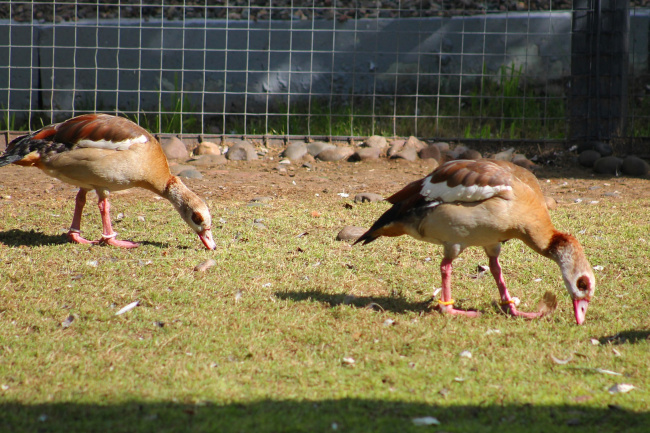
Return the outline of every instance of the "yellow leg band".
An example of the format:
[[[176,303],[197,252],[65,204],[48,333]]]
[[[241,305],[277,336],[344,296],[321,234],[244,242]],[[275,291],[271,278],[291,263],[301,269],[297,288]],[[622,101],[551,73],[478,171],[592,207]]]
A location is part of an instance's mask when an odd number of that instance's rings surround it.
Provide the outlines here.
[[[501,300],[500,305],[504,306],[512,304],[515,304],[516,301],[513,299],[511,299],[506,301],[502,301]]]
[[[449,301],[445,301],[439,300],[439,305],[445,306],[449,306],[454,304],[455,301],[453,299]]]

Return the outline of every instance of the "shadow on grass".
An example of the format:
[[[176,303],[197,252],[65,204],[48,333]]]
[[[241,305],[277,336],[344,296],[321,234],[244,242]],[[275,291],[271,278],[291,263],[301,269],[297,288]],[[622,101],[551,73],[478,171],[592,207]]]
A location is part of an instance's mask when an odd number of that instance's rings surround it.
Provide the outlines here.
[[[329,294],[314,290],[309,291],[291,292],[278,292],[274,295],[280,299],[287,300],[291,300],[295,302],[308,301],[324,303],[332,307],[340,305],[350,305],[357,308],[367,308],[382,311],[389,311],[395,313],[404,313],[409,311],[416,312],[430,312],[432,307],[430,300],[422,302],[410,302],[401,297],[389,297],[353,296],[345,294]]]
[[[605,344],[609,343],[618,345],[627,343],[634,344],[644,341],[650,340],[650,329],[633,329],[631,330],[623,331],[613,335],[599,338],[600,344]]]
[[[17,403],[0,403],[0,428],[7,432],[182,432],[333,432],[420,432],[427,431],[490,432],[494,431],[521,432],[645,432],[650,422],[650,413],[628,411],[616,405],[597,408],[577,405],[543,406],[524,404],[483,404],[463,406],[446,406],[415,403],[347,398],[338,400],[294,401],[262,400],[250,403],[214,404],[206,402],[199,405],[178,403],[129,401],[118,404],[97,404],[59,403],[26,405]],[[440,426],[415,426],[413,418],[434,417],[440,421]]]
[[[27,231],[16,229],[12,229],[7,231],[0,231],[0,244],[14,247],[21,246],[35,246],[50,245],[65,244],[69,242],[64,234],[56,235],[50,235],[39,232],[33,230]],[[169,245],[164,243],[134,240],[142,245],[151,245],[166,249]]]
[[[49,235],[39,232],[33,230],[27,231],[16,229],[12,229],[10,230],[0,232],[0,243],[10,246],[36,246],[45,245],[64,244],[68,242],[64,235]]]

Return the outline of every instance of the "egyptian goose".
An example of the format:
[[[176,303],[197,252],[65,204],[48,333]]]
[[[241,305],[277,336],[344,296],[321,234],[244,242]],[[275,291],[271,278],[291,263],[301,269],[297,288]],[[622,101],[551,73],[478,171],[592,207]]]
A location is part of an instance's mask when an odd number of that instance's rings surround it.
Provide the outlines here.
[[[33,133],[19,137],[12,141],[0,158],[0,167],[12,163],[24,166],[35,166],[49,175],[80,188],[77,195],[73,219],[67,237],[72,242],[86,244],[102,243],[124,248],[132,248],[140,245],[134,242],[117,240],[111,225],[108,197],[110,191],[116,191],[136,187],[145,188],[169,200],[180,214],[183,220],[196,232],[203,243],[209,249],[217,248],[211,233],[211,215],[205,203],[194,193],[187,188],[178,177],[171,175],[167,160],[158,141],[145,130],[126,118],[103,114],[87,114],[72,118],[64,122],[47,126]],[[103,225],[102,238],[98,241],[88,241],[80,236],[80,225],[87,194],[91,190],[95,190],[99,199],[99,209]]]
[[[572,299],[576,322],[583,324],[588,304],[594,294],[595,280],[592,269],[579,242],[571,235],[557,231],[552,224],[541,189],[534,175],[526,169],[505,161],[482,159],[449,161],[423,179],[413,182],[386,200],[394,205],[378,219],[355,243],[369,243],[381,236],[398,236],[407,234],[419,240],[440,244],[444,247],[444,257],[441,263],[442,289],[438,307],[442,313],[476,316],[478,312],[455,309],[451,293],[451,281],[452,261],[459,256],[466,247],[473,246],[483,247],[489,259],[489,266],[499,290],[502,308],[511,315],[529,318],[541,317],[542,312],[529,313],[518,311],[507,289],[498,259],[502,243],[513,238],[519,239],[538,253],[556,262],[559,266],[567,289]]]

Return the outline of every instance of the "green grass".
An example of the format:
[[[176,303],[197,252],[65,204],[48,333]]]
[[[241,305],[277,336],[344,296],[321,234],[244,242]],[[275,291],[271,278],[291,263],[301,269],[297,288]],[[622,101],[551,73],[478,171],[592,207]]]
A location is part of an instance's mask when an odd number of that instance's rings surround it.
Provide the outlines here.
[[[647,200],[618,201],[615,206],[562,206],[551,215],[558,228],[578,234],[593,264],[605,266],[597,273],[598,287],[584,326],[574,325],[570,303],[556,266],[513,240],[503,248],[502,263],[511,292],[522,299],[522,309],[534,310],[544,291],[557,292],[560,306],[552,317],[536,321],[508,319],[491,307],[498,294],[492,278],[471,279],[477,264],[487,264],[482,251],[468,249],[454,265],[454,296],[462,306],[484,310],[478,319],[446,317],[429,310],[433,286],[439,286],[440,248],[405,237],[380,240],[363,248],[333,239],[342,225],[367,226],[386,209],[386,203],[346,206],[335,186],[327,185],[329,192],[307,188],[305,176],[295,176],[298,186],[275,189],[278,196],[268,206],[250,207],[245,204],[255,194],[244,188],[232,198],[220,197],[216,184],[238,188],[228,181],[195,183],[201,194],[215,190],[208,200],[215,219],[216,252],[206,251],[165,200],[157,201],[144,191],[113,198],[113,213],[125,212],[125,218],[114,223],[121,238],[144,242],[140,248],[131,251],[65,244],[60,235],[71,219],[74,193],[70,187],[57,196],[37,193],[0,202],[0,427],[1,431],[42,432],[97,431],[126,432],[224,431],[229,432],[330,431],[559,432],[647,431],[650,382],[650,324],[647,312],[650,291]],[[98,213],[90,198],[82,228],[88,238],[100,232]],[[440,419],[440,427],[416,427],[411,419],[429,415]],[[617,383],[630,383],[639,388],[625,394],[610,395],[606,389]],[[192,267],[210,257],[218,264],[205,273],[195,273]],[[122,316],[114,316],[119,308],[138,299],[141,305]],[[567,365],[556,365],[549,356],[564,358],[575,357]],[[252,228],[255,218],[262,218],[267,230]],[[595,368],[617,371],[623,377],[598,373]],[[336,174],[321,170],[316,175],[334,180]],[[76,317],[69,328],[60,325],[70,315]],[[355,358],[355,366],[343,365],[342,357]],[[462,350],[472,351],[472,359],[458,357]]]
[[[368,136],[373,134],[389,136],[408,136],[416,131],[419,137],[460,137],[476,139],[564,139],[566,134],[565,97],[543,96],[524,84],[522,71],[511,65],[502,67],[492,75],[486,70],[472,85],[469,93],[461,97],[449,95],[437,97],[438,89],[420,89],[421,96],[395,97],[380,94],[374,98],[366,97],[349,98],[330,103],[329,99],[314,100],[309,104],[305,102],[295,102],[289,107],[282,105],[273,108],[273,112],[286,114],[267,116],[262,115],[229,116],[223,129],[235,133],[256,135],[270,132],[277,135],[356,136]]]

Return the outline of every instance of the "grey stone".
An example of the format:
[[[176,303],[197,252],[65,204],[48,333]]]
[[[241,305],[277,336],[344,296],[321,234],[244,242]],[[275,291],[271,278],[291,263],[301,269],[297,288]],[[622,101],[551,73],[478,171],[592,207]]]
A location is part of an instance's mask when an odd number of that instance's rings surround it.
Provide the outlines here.
[[[391,159],[402,159],[410,161],[416,161],[418,158],[418,154],[416,149],[412,147],[407,147],[405,146],[402,150],[398,152],[391,156]]]
[[[192,165],[184,164],[180,164],[173,162],[172,161],[169,165],[170,169],[170,172],[175,175],[177,175],[181,172],[185,170],[197,170]]]
[[[627,156],[623,161],[621,166],[621,170],[623,174],[630,176],[644,176],[648,174],[648,164],[642,159],[635,156]]]
[[[186,159],[190,156],[185,143],[176,136],[170,136],[168,137],[161,137],[160,141],[163,151],[168,159]]]
[[[579,145],[577,151],[581,153],[588,150],[593,150],[599,153],[603,157],[607,156],[611,156],[613,153],[613,148],[607,143],[599,141],[588,141]]]
[[[493,158],[497,160],[510,161],[512,160],[512,157],[514,153],[514,148],[510,148],[510,149],[495,154]]]
[[[226,155],[229,160],[236,161],[246,161],[257,160],[258,156],[254,146],[250,142],[242,140],[238,140],[231,144]]]
[[[435,145],[430,145],[420,150],[419,155],[420,159],[434,159],[438,161],[440,161],[441,157],[441,153],[439,147]]]
[[[224,155],[208,154],[204,154],[194,159],[189,162],[189,163],[196,166],[200,166],[221,165],[227,163],[227,159]]]
[[[410,136],[406,141],[404,144],[404,148],[413,148],[418,152],[424,148],[428,146],[427,145],[426,143],[413,136]]]
[[[355,160],[366,161],[379,159],[382,153],[382,149],[378,147],[366,147],[364,148],[360,148],[356,150],[355,155],[353,155]]]
[[[602,142],[598,141],[593,143],[593,149],[599,153],[604,157],[613,155],[613,150],[612,146],[607,143]]]
[[[367,231],[365,228],[353,226],[347,226],[340,230],[340,231],[337,235],[336,239],[340,241],[351,241],[356,240]]]
[[[460,155],[469,149],[467,146],[463,145],[459,145],[454,148],[448,151],[449,157],[452,159],[459,159]]]
[[[308,152],[306,144],[301,142],[291,142],[283,152],[282,154],[284,157],[294,161],[298,160],[305,156]]]
[[[537,165],[525,157],[519,157],[517,158],[512,160],[513,163],[526,169],[530,171],[535,171],[533,170],[537,169]]]
[[[482,159],[482,157],[481,153],[473,149],[468,149],[461,153],[458,158],[460,159],[471,160],[475,160]]]
[[[307,146],[307,150],[309,154],[315,157],[321,152],[326,149],[330,149],[335,147],[337,147],[332,144],[319,141],[314,141],[316,142],[309,143]]]
[[[387,154],[390,158],[391,157],[401,151],[404,146],[406,142],[406,140],[398,139],[399,140],[394,140],[389,143],[389,148]]]
[[[594,166],[594,163],[603,155],[594,150],[585,150],[579,154],[578,159],[579,164],[585,167],[589,167],[590,168]]]
[[[221,151],[218,145],[212,142],[206,142],[201,142],[193,151],[194,155],[221,155]]]
[[[384,197],[380,195],[375,193],[358,193],[360,194],[356,194],[354,198],[354,202],[358,203],[369,202],[379,202],[384,201]]]
[[[191,179],[202,179],[203,177],[201,173],[195,169],[193,168],[189,168],[191,169],[186,169],[179,172],[178,175],[179,177]]]
[[[601,174],[618,175],[622,164],[622,159],[612,156],[607,156],[599,159],[595,162],[593,167],[595,172]]]
[[[441,153],[446,152],[450,150],[450,146],[449,143],[445,142],[436,142],[431,145],[438,147]]]
[[[384,137],[376,135],[374,135],[369,137],[364,141],[363,145],[370,148],[378,148],[382,150],[388,147],[388,145],[387,141]]]
[[[349,147],[340,146],[342,147],[337,147],[326,149],[317,154],[317,158],[320,160],[330,162],[338,161],[347,159],[355,153],[354,148]]]

